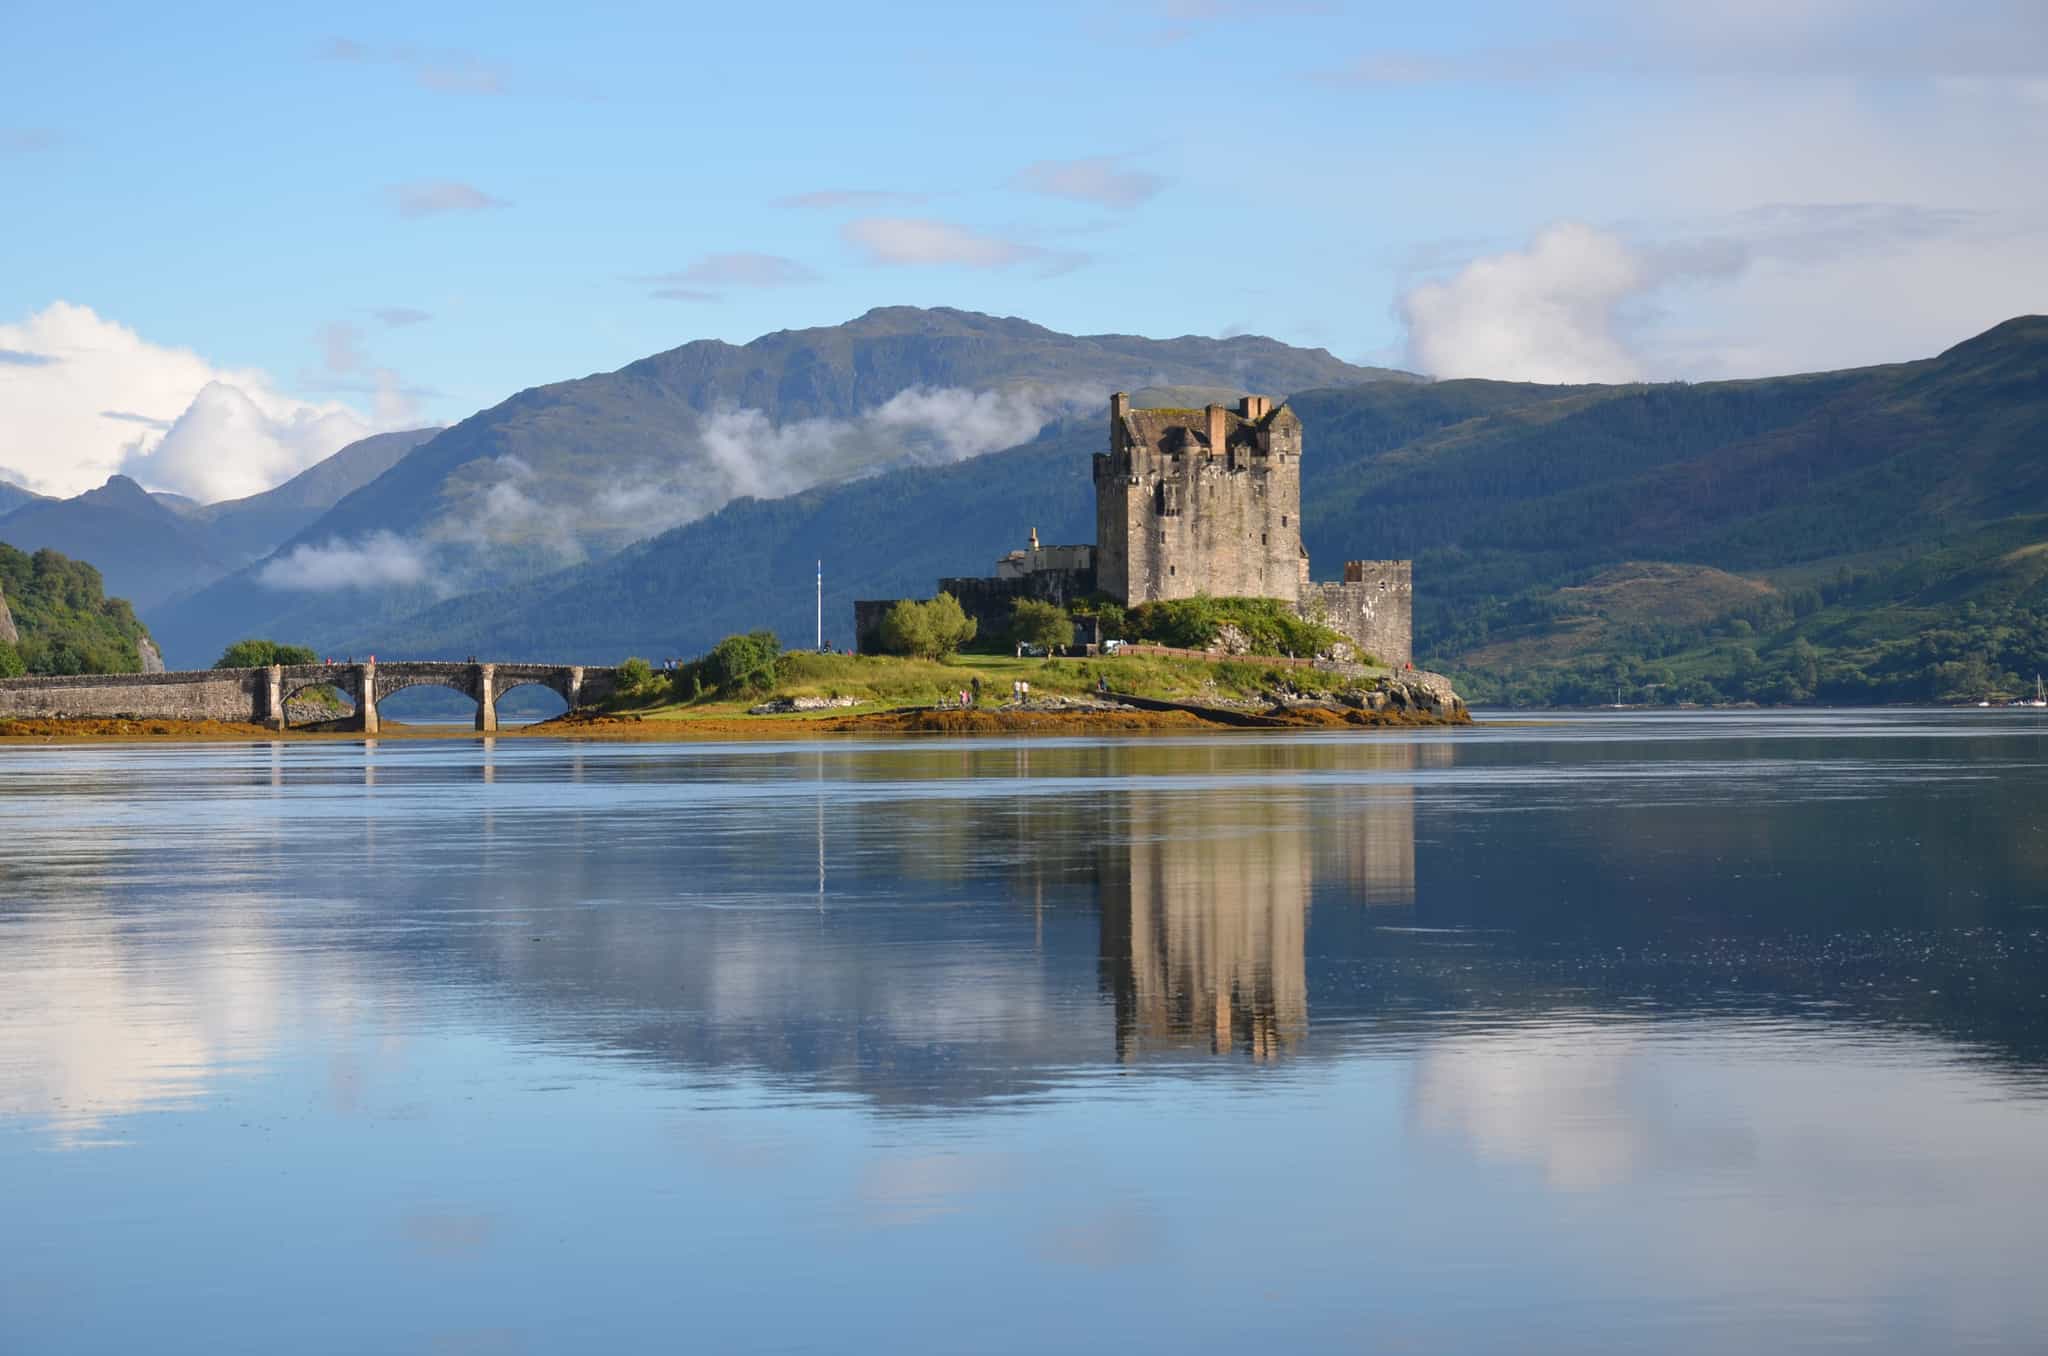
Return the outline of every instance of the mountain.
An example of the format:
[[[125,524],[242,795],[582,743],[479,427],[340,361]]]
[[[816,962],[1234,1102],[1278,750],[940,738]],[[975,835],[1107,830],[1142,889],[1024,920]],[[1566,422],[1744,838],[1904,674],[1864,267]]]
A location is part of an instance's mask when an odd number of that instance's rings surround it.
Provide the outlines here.
[[[237,564],[262,557],[312,523],[346,496],[375,480],[440,431],[437,427],[373,435],[348,445],[283,484],[255,496],[191,508],[190,516],[206,525],[215,553]]]
[[[606,550],[648,534],[634,497],[679,499],[665,511],[693,518],[745,493],[786,492],[886,465],[922,439],[937,442],[936,459],[953,460],[945,441],[957,428],[994,424],[985,451],[1026,441],[1069,400],[1091,407],[1113,389],[1153,385],[1251,386],[1278,391],[1382,380],[1416,381],[1413,375],[1343,363],[1322,350],[1299,350],[1262,337],[1153,339],[1118,335],[1068,336],[1025,321],[949,309],[879,308],[841,326],[772,333],[743,346],[700,340],[605,373],[525,391],[438,434],[401,467],[346,499],[304,535],[311,542],[379,531],[410,533],[450,521],[463,525],[452,537],[480,531],[516,545],[545,532],[525,506],[579,509],[608,494],[619,501],[611,514],[580,514],[579,528]],[[1010,404],[948,400],[902,409],[872,429],[856,422],[909,392],[1012,393]],[[797,430],[795,450],[773,430]],[[755,410],[768,426],[731,416]],[[800,465],[780,465],[793,450],[804,454]]]
[[[1112,389],[1162,386],[1286,390],[1371,382],[1421,386],[1411,374],[1346,364],[1328,354],[1253,336],[1156,340],[1120,335],[1069,336],[1020,320],[945,309],[884,308],[839,326],[770,334],[745,345],[697,341],[607,373],[530,389],[439,433],[291,538],[272,558],[150,616],[173,656],[197,663],[242,634],[337,637],[372,631],[433,604],[455,580],[475,586],[513,586],[714,512],[738,497],[770,498],[903,467],[926,474],[1032,439],[1071,410],[1095,408]]]
[[[101,487],[70,499],[36,501],[0,518],[0,540],[26,553],[49,548],[74,558],[94,560],[110,587],[143,608],[219,577],[226,569],[202,529],[177,512],[154,499],[133,480],[117,474]]]
[[[447,600],[398,625],[383,620],[344,632],[351,642],[395,655],[469,652],[680,656],[699,652],[727,633],[767,625],[795,644],[814,639],[816,561],[826,561],[825,638],[849,645],[853,599],[928,594],[937,576],[987,573],[1001,553],[1022,547],[1033,526],[1047,544],[1089,542],[1095,534],[1091,455],[1105,445],[1107,400],[1101,410],[1059,422],[1029,444],[947,468],[893,472],[776,500],[746,499],[607,559],[521,586]],[[1461,381],[1429,384],[1377,383],[1350,390],[1342,438],[1324,441],[1312,428],[1303,471],[1311,500],[1317,483],[1346,475],[1363,458],[1413,436],[1554,396],[1556,388],[1522,384]],[[1320,574],[1339,577],[1345,554],[1338,548],[1316,556]],[[1177,404],[1185,392],[1155,389],[1142,404]]]
[[[1298,393],[1291,402],[1305,424],[1303,533],[1320,577],[1334,577],[1346,557],[1411,556],[1416,562],[1419,661],[1457,673],[1462,691],[1522,703],[1639,700],[1929,700],[2030,685],[2036,666],[2048,672],[2048,318],[2022,317],[1919,363],[1748,381],[1569,387],[1492,382],[1388,383]],[[402,624],[379,618],[334,634],[395,654],[477,652],[611,657],[694,653],[727,632],[767,623],[795,644],[811,639],[815,560],[827,561],[826,636],[846,642],[850,599],[927,592],[938,575],[982,572],[1036,525],[1047,542],[1086,541],[1093,535],[1088,456],[1103,439],[1101,413],[1052,425],[1033,443],[952,467],[887,473],[775,500],[742,500],[607,559],[513,587],[447,599]]]
[[[146,492],[132,479],[116,475],[100,488],[63,500],[32,496],[0,518],[0,540],[28,552],[48,547],[96,563],[110,588],[145,609],[215,581],[240,564],[263,555],[315,519],[345,495],[376,478],[436,431],[426,429],[378,435],[350,444],[279,487],[249,498],[202,506],[183,496]]]
[[[126,599],[105,597],[101,576],[93,566],[47,549],[30,554],[0,543],[0,676],[141,671],[148,636]]]
[[[0,517],[24,505],[40,500],[43,496],[6,481],[0,481]]]

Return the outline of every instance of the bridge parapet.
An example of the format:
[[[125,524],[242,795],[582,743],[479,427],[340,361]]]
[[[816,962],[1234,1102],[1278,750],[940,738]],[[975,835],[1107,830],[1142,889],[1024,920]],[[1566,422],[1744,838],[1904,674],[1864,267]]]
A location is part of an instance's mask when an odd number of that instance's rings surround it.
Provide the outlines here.
[[[39,716],[63,718],[144,718],[266,723],[283,729],[292,695],[311,687],[331,685],[356,704],[352,724],[370,734],[378,731],[378,701],[406,688],[428,684],[460,692],[478,703],[477,729],[496,730],[496,700],[511,688],[537,683],[558,692],[572,709],[605,699],[617,689],[614,668],[556,664],[425,661],[368,662],[135,674],[45,676],[0,680],[0,716]]]

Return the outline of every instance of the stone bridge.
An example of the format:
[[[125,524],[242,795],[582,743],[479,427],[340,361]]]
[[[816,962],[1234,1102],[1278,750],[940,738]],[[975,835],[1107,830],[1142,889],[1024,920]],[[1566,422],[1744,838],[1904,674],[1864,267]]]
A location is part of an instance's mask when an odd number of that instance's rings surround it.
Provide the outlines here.
[[[571,709],[601,701],[617,688],[614,668],[548,664],[375,661],[364,663],[294,665],[159,673],[18,678],[0,681],[0,717],[71,717],[200,720],[261,723],[283,730],[293,698],[311,689],[332,687],[355,703],[349,726],[374,735],[379,730],[378,703],[396,692],[419,685],[457,690],[477,703],[476,730],[488,732],[497,730],[496,700],[514,688],[531,684],[547,687],[561,695]]]

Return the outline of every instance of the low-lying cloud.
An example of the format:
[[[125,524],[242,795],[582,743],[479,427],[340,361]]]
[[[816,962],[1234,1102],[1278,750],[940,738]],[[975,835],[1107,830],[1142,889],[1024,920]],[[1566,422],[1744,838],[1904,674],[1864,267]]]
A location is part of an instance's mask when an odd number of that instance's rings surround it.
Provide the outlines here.
[[[353,540],[335,538],[321,544],[301,544],[286,554],[267,561],[256,574],[260,584],[276,590],[328,592],[356,589],[417,586],[434,577],[429,555],[417,544],[388,531],[378,531]]]
[[[519,455],[505,454],[466,467],[449,486],[456,507],[410,539],[386,533],[301,547],[260,567],[259,580],[273,589],[330,592],[349,588],[432,583],[441,591],[458,591],[490,573],[561,568],[709,515],[741,497],[780,498],[816,486],[905,467],[946,465],[1030,441],[1050,422],[1076,411],[1072,398],[1043,387],[990,390],[915,387],[851,418],[801,419],[778,424],[760,408],[724,408],[699,416],[678,456],[657,465],[611,466],[593,475],[559,465],[540,470]]]

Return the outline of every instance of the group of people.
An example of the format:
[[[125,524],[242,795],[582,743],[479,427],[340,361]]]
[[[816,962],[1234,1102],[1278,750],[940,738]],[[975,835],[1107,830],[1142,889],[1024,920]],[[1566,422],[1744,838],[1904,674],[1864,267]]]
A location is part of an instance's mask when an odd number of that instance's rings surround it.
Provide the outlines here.
[[[958,706],[962,710],[974,709],[981,704],[982,686],[980,676],[974,676],[971,681],[971,689],[960,689],[957,693]],[[1011,704],[1021,704],[1029,700],[1031,684],[1024,680],[1012,680]]]

